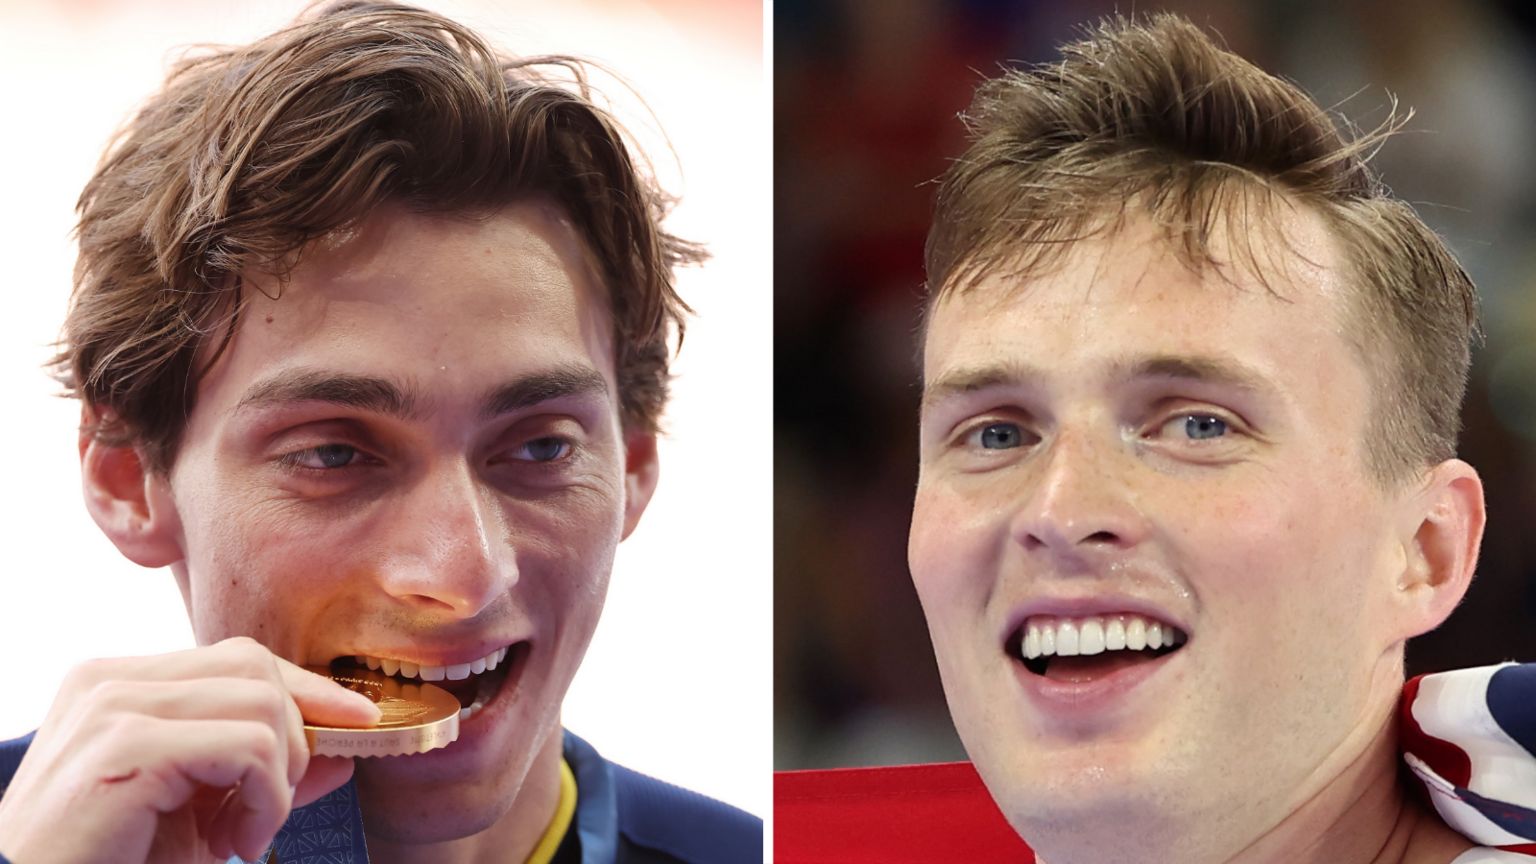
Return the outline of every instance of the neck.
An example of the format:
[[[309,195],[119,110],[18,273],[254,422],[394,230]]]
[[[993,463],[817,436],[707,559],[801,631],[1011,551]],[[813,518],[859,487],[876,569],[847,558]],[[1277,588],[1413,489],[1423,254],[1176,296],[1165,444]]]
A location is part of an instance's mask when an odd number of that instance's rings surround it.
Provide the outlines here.
[[[435,843],[407,843],[366,835],[370,862],[374,864],[502,864],[527,860],[552,820],[558,805],[560,792],[559,765],[562,757],[561,738],[558,732],[542,746],[507,812],[489,827],[472,835]]]
[[[1394,715],[1389,713],[1380,723],[1364,750],[1297,808],[1227,862],[1233,864],[1446,864],[1474,845],[1444,825],[1440,818],[1407,792],[1400,771]]]
[[[1154,832],[1169,841],[1165,849],[1159,842],[1141,848],[1136,860],[1175,861],[1203,864],[1446,864],[1475,845],[1443,824],[1436,814],[1409,794],[1399,774],[1394,713],[1385,709],[1362,735],[1364,745],[1346,749],[1342,766],[1331,760],[1318,768],[1312,793],[1290,807],[1286,816],[1233,853],[1233,845],[1190,829]],[[1087,857],[1077,858],[1072,852],[1042,853],[1037,864],[1069,864],[1100,859],[1103,849],[1080,845]]]

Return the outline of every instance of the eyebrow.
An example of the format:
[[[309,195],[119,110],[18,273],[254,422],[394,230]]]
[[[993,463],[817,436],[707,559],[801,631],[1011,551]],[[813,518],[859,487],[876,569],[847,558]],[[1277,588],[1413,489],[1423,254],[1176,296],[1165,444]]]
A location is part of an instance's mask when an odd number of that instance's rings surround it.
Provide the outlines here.
[[[924,388],[921,405],[925,410],[948,400],[995,388],[1014,385],[1043,378],[1044,374],[1040,368],[1028,364],[1000,363],[986,366],[963,368],[946,372]]]
[[[597,395],[607,398],[609,390],[607,379],[596,369],[582,364],[567,364],[518,378],[493,389],[483,401],[482,419],[489,419],[556,399]]]
[[[296,369],[286,371],[253,386],[239,402],[235,411],[299,402],[317,402],[358,409],[404,419],[419,416],[420,397],[413,386],[381,377],[327,372],[313,369]]]
[[[1265,377],[1233,358],[1206,356],[1159,355],[1112,364],[1111,380],[1134,380],[1151,378],[1181,380],[1213,384],[1255,393],[1268,391],[1274,388]]]
[[[426,400],[412,383],[376,376],[335,373],[310,369],[296,369],[282,373],[253,386],[236,406],[237,410],[303,402],[317,402],[380,414],[403,420],[417,419],[425,413]],[[575,363],[560,365],[521,376],[490,389],[482,399],[481,418],[489,419],[556,399],[591,394],[608,395],[608,383],[601,373],[589,366]]]
[[[1263,376],[1234,359],[1223,357],[1171,355],[1155,355],[1116,361],[1110,365],[1108,378],[1113,381],[1128,381],[1158,379],[1197,382],[1227,387],[1253,393],[1269,392],[1274,388]],[[924,389],[921,407],[928,409],[947,400],[995,388],[1026,385],[1046,377],[1042,367],[1017,363],[1001,363],[955,370],[942,375]]]

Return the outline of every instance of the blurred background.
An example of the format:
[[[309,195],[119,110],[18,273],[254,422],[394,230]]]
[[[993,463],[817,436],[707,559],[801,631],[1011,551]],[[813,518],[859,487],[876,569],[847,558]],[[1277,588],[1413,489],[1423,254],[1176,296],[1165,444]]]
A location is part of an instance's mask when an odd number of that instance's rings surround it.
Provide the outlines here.
[[[713,259],[681,273],[677,288],[697,311],[673,370],[677,376],[660,446],[661,483],[638,530],[620,547],[603,620],[565,704],[565,723],[613,760],[767,816],[770,796],[770,591],[770,445],[769,114],[762,4],[756,0],[414,0],[467,25],[510,54],[565,53],[599,61],[627,82],[599,75],[596,84],[650,157],[664,187],[682,198],[668,225],[679,235],[705,243]],[[79,404],[62,399],[42,368],[65,315],[74,258],[74,202],[113,131],[159,86],[170,63],[192,43],[244,43],[284,26],[308,5],[304,0],[0,0],[0,80],[7,82],[0,138],[5,203],[0,212],[5,297],[0,319],[0,385],[3,389],[8,493],[0,498],[7,561],[0,568],[0,655],[9,659],[6,694],[0,701],[0,739],[21,735],[40,724],[67,669],[87,658],[161,653],[192,646],[191,630],[171,573],[144,571],[122,557],[89,519],[82,502],[76,444]]]
[[[1117,10],[1107,0],[779,0],[774,11],[775,579],[775,768],[783,769],[964,759],[947,714],[923,618],[907,574],[905,544],[917,469],[918,368],[915,362],[923,245],[937,176],[964,147],[960,113],[977,83],[1008,65],[1056,59],[1055,46],[1078,37],[1082,24]],[[1518,0],[1227,0],[1140,2],[1119,9],[1178,11],[1215,32],[1238,54],[1305,87],[1317,100],[1368,128],[1385,117],[1391,93],[1416,112],[1406,131],[1387,144],[1375,163],[1389,185],[1450,242],[1482,291],[1487,345],[1478,353],[1466,409],[1461,454],[1479,469],[1487,485],[1489,524],[1477,578],[1464,604],[1443,628],[1409,645],[1409,673],[1536,658],[1536,434],[1536,161],[1536,7]]]

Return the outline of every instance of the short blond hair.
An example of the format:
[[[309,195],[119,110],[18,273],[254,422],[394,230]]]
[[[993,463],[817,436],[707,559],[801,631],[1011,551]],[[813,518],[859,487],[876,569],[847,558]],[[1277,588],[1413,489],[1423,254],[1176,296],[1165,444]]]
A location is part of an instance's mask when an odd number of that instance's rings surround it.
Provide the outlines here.
[[[1284,199],[1317,212],[1337,243],[1352,292],[1346,333],[1379,386],[1365,448],[1371,471],[1384,481],[1408,478],[1414,471],[1454,456],[1473,343],[1479,336],[1476,289],[1443,240],[1424,224],[1408,204],[1391,196],[1367,163],[1372,153],[1403,122],[1394,115],[1370,134],[1348,135],[1306,93],[1218,46],[1201,30],[1177,15],[1164,13],[1138,19],[1115,16],[1090,29],[1086,39],[1062,47],[1063,60],[1005,74],[981,85],[965,117],[972,144],[944,175],[926,248],[929,305],[999,269],[1024,277],[1058,260],[1074,239],[1091,236],[1138,206],[1164,224],[1183,259],[1196,268],[1214,260],[1210,243],[1218,222],[1257,201]]]

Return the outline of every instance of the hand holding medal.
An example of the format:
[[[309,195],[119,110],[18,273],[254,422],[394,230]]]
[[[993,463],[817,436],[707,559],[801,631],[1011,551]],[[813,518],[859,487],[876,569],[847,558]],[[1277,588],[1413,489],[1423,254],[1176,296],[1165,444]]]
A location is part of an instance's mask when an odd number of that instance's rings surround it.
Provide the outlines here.
[[[311,756],[370,757],[418,754],[446,746],[459,737],[460,701],[446,690],[428,683],[412,683],[369,669],[332,670],[321,667],[306,667],[312,671],[365,696],[380,709],[381,717],[376,725],[365,728],[343,727],[305,724],[304,729]]]
[[[351,735],[369,734],[386,711],[411,718],[418,747],[441,746],[457,734],[457,702],[450,724],[433,726],[407,696],[380,688],[377,700],[353,685],[310,673],[248,638],[234,638],[204,647],[156,656],[91,661],[70,672],[0,803],[0,851],[15,861],[140,862],[203,862],[212,854],[223,860],[235,853],[251,859],[265,849],[291,812],[344,784],[353,773],[352,759],[321,758],[330,750],[316,745],[334,730]],[[319,724],[313,732],[303,726],[306,720]]]

